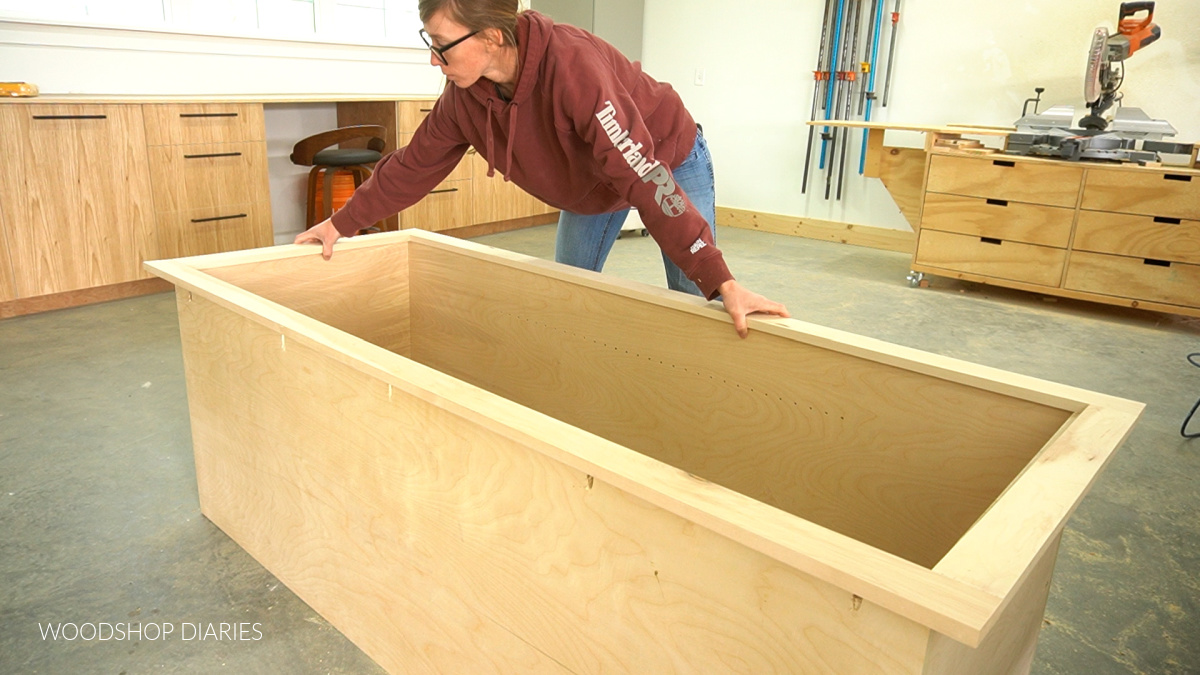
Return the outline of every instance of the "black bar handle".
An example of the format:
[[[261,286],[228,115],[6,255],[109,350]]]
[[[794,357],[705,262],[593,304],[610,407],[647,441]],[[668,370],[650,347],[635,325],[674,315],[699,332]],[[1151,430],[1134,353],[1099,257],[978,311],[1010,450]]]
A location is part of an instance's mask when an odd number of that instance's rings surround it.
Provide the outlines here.
[[[241,156],[242,152],[232,152],[228,153],[216,153],[208,154],[188,155],[184,155],[185,160],[186,159],[215,158]]]
[[[980,241],[987,244],[1000,245],[1002,244],[1002,240],[997,238],[985,237],[980,237]]]
[[[1192,180],[1192,176],[1188,175],[1176,174],[1168,174],[1170,173],[1162,175],[1165,180],[1171,180],[1185,182],[1189,182]]]
[[[234,112],[225,112],[221,113],[180,113],[180,118],[205,118],[228,117],[238,117],[240,113]]]
[[[1143,264],[1148,265],[1164,267],[1171,267],[1171,261],[1146,258]]]
[[[108,115],[33,115],[32,118],[36,120],[63,120],[86,119],[106,119]]]
[[[459,190],[458,188],[449,188],[445,189],[433,190],[428,193],[430,194],[435,194],[444,193],[455,192]]]
[[[432,108],[422,108],[418,110],[423,113],[427,113],[432,112]]]
[[[1172,224],[1176,225],[1181,224],[1182,220],[1181,218],[1163,217],[1157,216],[1153,218],[1153,222],[1167,224]]]
[[[201,223],[225,220],[244,218],[249,217],[244,213],[239,214],[197,219],[191,219],[191,223]]]
[[[1006,160],[993,160],[993,165],[997,166],[1006,167],[1015,167],[1015,162]]]
[[[1009,204],[1008,200],[994,199],[986,199],[986,203],[990,205],[1000,206],[1005,207]]]

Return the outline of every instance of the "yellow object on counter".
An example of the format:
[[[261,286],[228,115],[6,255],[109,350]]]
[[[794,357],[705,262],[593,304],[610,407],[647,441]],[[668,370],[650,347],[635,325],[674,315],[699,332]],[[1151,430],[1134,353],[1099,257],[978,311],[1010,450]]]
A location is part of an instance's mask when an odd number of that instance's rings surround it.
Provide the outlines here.
[[[0,95],[11,97],[34,97],[38,95],[38,89],[36,85],[23,82],[0,82]]]

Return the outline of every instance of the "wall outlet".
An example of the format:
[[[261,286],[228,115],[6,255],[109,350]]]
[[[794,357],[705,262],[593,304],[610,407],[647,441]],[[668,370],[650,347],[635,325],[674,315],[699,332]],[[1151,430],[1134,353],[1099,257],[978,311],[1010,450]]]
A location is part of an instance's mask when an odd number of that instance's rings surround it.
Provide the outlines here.
[[[704,86],[706,81],[706,72],[704,68],[696,68],[695,73],[694,84],[697,86]]]

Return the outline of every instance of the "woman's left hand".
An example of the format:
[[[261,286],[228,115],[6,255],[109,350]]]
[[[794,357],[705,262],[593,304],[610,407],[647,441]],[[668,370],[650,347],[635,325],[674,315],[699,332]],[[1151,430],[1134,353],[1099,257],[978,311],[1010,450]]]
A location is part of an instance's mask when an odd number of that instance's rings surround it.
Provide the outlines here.
[[[790,314],[784,305],[770,300],[747,289],[734,280],[728,280],[719,286],[718,291],[722,297],[725,309],[732,319],[739,337],[744,338],[748,337],[747,315],[758,312],[789,318]]]

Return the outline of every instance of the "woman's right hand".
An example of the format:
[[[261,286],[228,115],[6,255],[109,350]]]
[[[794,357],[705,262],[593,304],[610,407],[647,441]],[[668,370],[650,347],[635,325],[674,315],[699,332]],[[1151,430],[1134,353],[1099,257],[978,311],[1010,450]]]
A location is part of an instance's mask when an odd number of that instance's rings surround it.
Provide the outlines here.
[[[322,244],[322,257],[326,260],[330,260],[333,252],[333,245],[342,235],[334,226],[330,217],[296,236],[294,244],[318,243]]]

